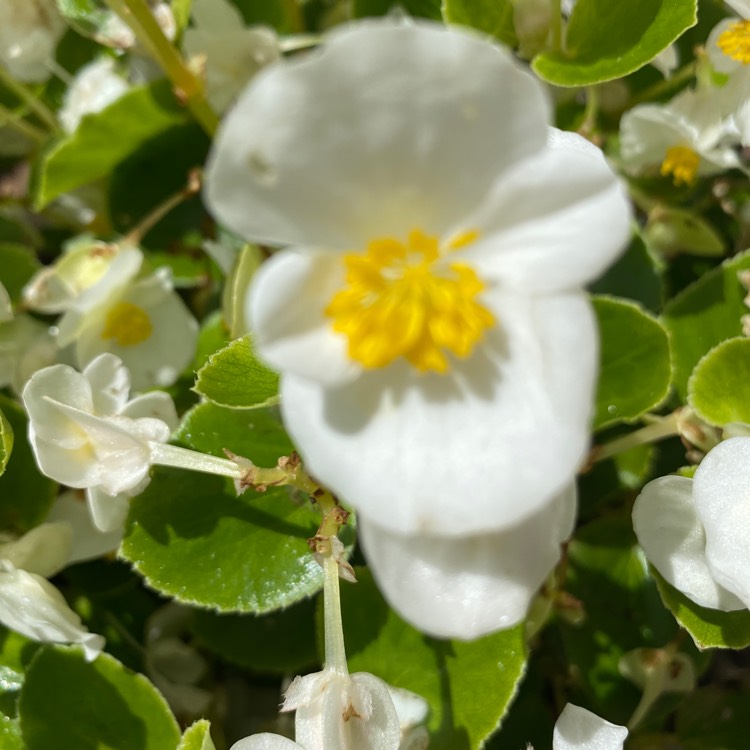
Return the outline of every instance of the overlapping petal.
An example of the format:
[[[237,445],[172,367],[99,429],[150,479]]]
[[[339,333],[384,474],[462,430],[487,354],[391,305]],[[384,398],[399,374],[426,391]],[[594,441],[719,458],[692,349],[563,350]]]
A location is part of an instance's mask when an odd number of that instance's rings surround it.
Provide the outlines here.
[[[628,735],[627,728],[607,721],[587,710],[570,703],[565,707],[556,724],[553,735],[553,750],[623,750],[624,742]]]

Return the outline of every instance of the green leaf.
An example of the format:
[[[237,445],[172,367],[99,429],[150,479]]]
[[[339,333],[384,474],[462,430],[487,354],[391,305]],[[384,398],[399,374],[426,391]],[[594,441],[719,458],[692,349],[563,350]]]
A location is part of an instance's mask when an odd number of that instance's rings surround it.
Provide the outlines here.
[[[33,641],[0,625],[0,716],[4,716],[10,719],[16,719],[18,714],[18,701],[25,677],[27,667],[32,658],[41,646],[38,642]],[[12,726],[8,731],[16,731]],[[0,730],[0,739],[4,736]],[[0,741],[0,747],[5,747]]]
[[[236,339],[248,332],[245,316],[245,305],[246,297],[251,280],[263,261],[263,252],[257,245],[245,244],[238,251],[236,260],[227,278],[222,296],[222,307],[224,311],[231,338]]]
[[[736,338],[725,341],[714,348],[698,362],[688,383],[688,401],[700,418],[714,425],[721,426],[734,422],[750,423],[750,338]]]
[[[22,244],[7,243],[0,243],[0,281],[6,289],[13,305],[17,305],[20,300],[22,289],[32,276],[41,266],[32,251]]]
[[[0,476],[4,473],[6,467],[12,451],[14,439],[14,435],[12,427],[2,412],[0,410]]]
[[[90,37],[96,36],[107,21],[111,19],[113,14],[104,4],[95,0],[57,0],[57,5],[60,13],[76,31],[85,36]]]
[[[57,646],[43,649],[36,655],[28,669],[20,701],[20,716],[23,735],[29,750],[175,750],[180,738],[179,728],[164,699],[146,678],[129,670],[108,654],[102,653],[92,662],[86,662],[81,649]]]
[[[682,750],[746,750],[750,733],[750,697],[745,690],[725,689],[713,686],[702,688],[683,698],[676,713],[675,726],[677,737],[664,748],[678,747]]]
[[[695,366],[708,351],[725,340],[742,334],[741,317],[749,312],[743,301],[747,291],[738,280],[738,272],[750,268],[750,253],[746,252],[733,258],[707,273],[676,296],[665,307],[662,316],[662,321],[670,335],[673,361],[673,383],[680,398],[686,399],[688,380]]]
[[[670,610],[679,623],[691,636],[699,649],[716,648],[742,649],[750,645],[750,611],[742,610],[727,612],[701,607],[671,585],[652,567],[651,572],[665,606]]]
[[[405,9],[409,16],[441,20],[441,0],[354,0],[353,5],[354,18],[373,17],[385,16],[396,8]]]
[[[231,342],[228,346],[209,357],[208,362],[198,371],[194,390],[201,395],[219,405],[237,408],[256,408],[270,405],[278,402],[278,375],[263,365],[257,357],[250,338],[246,336]]]
[[[215,746],[210,735],[210,722],[204,719],[201,719],[188,728],[183,735],[176,750],[215,750]]]
[[[369,671],[392,685],[410,690],[426,699],[430,707],[428,726],[430,733],[430,750],[476,750],[498,726],[514,695],[525,668],[526,654],[523,625],[468,642],[439,640],[427,637],[404,622],[383,601],[368,570],[357,568],[357,584],[342,583],[341,596],[342,612],[350,672]]]
[[[200,643],[230,663],[258,672],[282,674],[299,673],[318,662],[315,637],[315,601],[310,598],[284,610],[261,616],[228,614],[218,614],[208,611],[195,611],[192,623],[192,628]]]
[[[58,196],[111,173],[114,167],[150,139],[187,120],[187,111],[175,99],[169,81],[159,80],[145,86],[134,88],[100,112],[86,116],[73,134],[57,142],[38,159],[32,182],[32,191],[35,208],[41,209]],[[137,191],[144,186],[132,185],[131,189]]]
[[[264,494],[248,490],[238,498],[229,480],[185,471],[159,470],[146,491],[132,501],[121,555],[135,566],[152,588],[186,602],[223,611],[263,613],[286,607],[319,591],[323,573],[311,554],[306,540],[315,534],[321,518],[305,497],[298,497],[284,488],[269,488]],[[293,448],[277,417],[269,410],[237,411],[206,403],[192,409],[175,437],[197,450],[222,456],[225,447],[261,466],[274,466],[280,456],[289,454]]]
[[[0,478],[0,530],[24,533],[43,521],[51,506],[57,491],[57,484],[40,474],[27,439],[27,420],[25,412],[18,403],[0,395],[0,409],[14,433],[13,452]]]
[[[471,27],[487,34],[497,39],[504,44],[512,47],[516,45],[517,41],[513,19],[513,0],[443,0],[442,12],[444,20],[450,23]]]
[[[27,750],[27,747],[23,740],[20,724],[17,720],[0,714],[0,746],[4,750]]]
[[[697,0],[630,0],[626,2],[613,2],[609,0],[578,0],[568,22],[564,50],[543,52],[534,59],[532,66],[538,75],[549,82],[561,86],[583,86],[623,77],[637,70],[649,62],[697,22]]]
[[[632,420],[660,403],[668,393],[671,375],[668,336],[661,323],[634,303],[607,297],[597,297],[593,301],[600,332],[600,368],[594,425],[596,429],[624,420]]]

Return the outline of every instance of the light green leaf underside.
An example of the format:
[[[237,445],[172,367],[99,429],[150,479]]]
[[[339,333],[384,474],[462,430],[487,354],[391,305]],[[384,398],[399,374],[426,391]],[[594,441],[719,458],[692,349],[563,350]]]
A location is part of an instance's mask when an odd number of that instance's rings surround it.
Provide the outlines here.
[[[593,301],[600,332],[600,368],[594,424],[596,429],[624,420],[632,420],[660,403],[668,393],[671,375],[668,335],[659,321],[632,302],[608,297],[596,297]]]
[[[195,722],[190,728],[186,729],[176,750],[216,750],[210,734],[210,722],[204,719]]]
[[[523,625],[470,642],[442,641],[427,637],[404,622],[383,601],[368,570],[357,568],[358,584],[341,583],[342,611],[350,672],[369,671],[395,686],[411,690],[426,699],[431,707],[428,725],[431,736],[429,750],[477,750],[497,727],[515,693],[525,669],[526,657]]]
[[[728,612],[701,607],[668,583],[652,568],[651,573],[656,583],[663,602],[684,629],[688,631],[699,649],[716,648],[742,649],[750,645],[750,611],[744,610]]]
[[[208,362],[198,371],[194,390],[217,405],[238,408],[256,408],[277,402],[279,377],[260,362],[254,351],[251,339],[247,336],[234,340],[227,346],[209,357]]]
[[[714,425],[721,426],[734,422],[750,423],[750,339],[742,338],[734,338],[721,343],[704,356],[696,366],[688,383],[688,401],[699,417]]]
[[[665,306],[661,319],[670,335],[673,363],[673,383],[679,397],[683,399],[687,398],[688,380],[696,364],[711,349],[725,340],[739,336],[742,332],[741,317],[750,312],[742,301],[748,292],[737,279],[738,272],[750,268],[750,253],[746,252],[724,263],[706,274],[675,297]]]
[[[578,0],[568,22],[564,51],[545,51],[534,59],[532,66],[538,75],[549,82],[561,86],[583,86],[623,77],[637,70],[652,60],[697,21],[697,0],[629,0],[623,3],[610,0]]]
[[[165,700],[147,678],[128,669],[108,654],[102,653],[92,662],[85,662],[81,649],[55,646],[43,649],[36,655],[28,669],[20,701],[20,716],[23,736],[29,750],[175,750],[180,738],[178,725]]]
[[[0,410],[0,474],[1,476],[4,472],[12,451],[14,439],[14,435],[12,427],[2,412]]]

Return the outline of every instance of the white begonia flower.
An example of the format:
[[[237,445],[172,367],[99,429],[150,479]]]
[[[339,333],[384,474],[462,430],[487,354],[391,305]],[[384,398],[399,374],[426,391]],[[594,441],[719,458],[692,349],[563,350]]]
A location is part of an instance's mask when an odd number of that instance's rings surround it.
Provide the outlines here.
[[[359,536],[366,556],[385,599],[412,625],[435,637],[473,639],[498,629],[511,627],[524,619],[533,596],[561,557],[560,543],[572,533],[575,517],[575,490],[571,488],[539,511],[515,525],[501,531],[455,538],[424,535],[405,536],[380,528],[364,517],[358,519]]]
[[[76,74],[66,93],[63,104],[58,114],[61,125],[66,132],[71,133],[76,130],[81,120],[85,115],[99,112],[122,96],[129,88],[127,81],[117,73],[115,59],[105,56],[83,66]]]
[[[276,254],[255,276],[247,307],[260,354],[280,373],[283,420],[313,474],[379,527],[403,534],[476,535],[513,526],[547,505],[570,481],[586,452],[597,355],[595,325],[581,285],[598,275],[618,255],[629,232],[630,213],[624,191],[598,149],[575,135],[556,134],[548,146],[549,105],[541,85],[503,50],[474,35],[436,25],[378,20],[338,28],[318,52],[269,66],[254,78],[222,125],[206,171],[206,198],[217,218],[248,239],[295,247]]]
[[[278,38],[272,29],[264,27],[247,27],[238,9],[226,0],[194,0],[191,9],[193,26],[185,31],[183,38],[183,48],[192,57],[205,56],[206,95],[213,109],[220,113],[224,112],[250,78],[261,68],[277,59],[280,54]]]
[[[51,74],[50,62],[53,58],[57,44],[66,29],[66,24],[58,12],[55,0],[4,0],[0,5],[0,65],[6,67],[13,77],[26,82],[40,82],[49,78]]]
[[[130,371],[133,387],[142,390],[150,387],[171,385],[192,359],[197,339],[197,323],[174,290],[169,269],[162,268],[147,276],[139,277],[144,255],[137,248],[127,246],[120,249],[112,259],[103,261],[104,272],[95,282],[81,291],[68,305],[65,313],[58,323],[57,343],[61,348],[74,343],[78,362],[82,367],[104,352],[112,352],[122,359]],[[81,261],[82,270],[75,269],[84,275],[90,267],[90,273],[96,275],[98,267]]]
[[[58,354],[56,342],[50,331],[49,326],[26,314],[22,314],[10,321],[0,324],[0,388],[10,386],[15,392],[20,393],[28,379],[38,370],[55,362]]]
[[[623,116],[620,127],[621,139],[621,158],[627,171],[634,173],[658,169],[663,176],[670,176],[676,185],[694,183],[699,176],[711,175],[741,165],[734,149],[739,141],[733,123],[726,113],[722,92],[716,88],[698,91],[688,90],[678,95],[668,104],[645,104],[634,107]]]
[[[17,568],[9,560],[0,559],[0,622],[27,637],[41,642],[62,643],[79,643],[83,648],[87,660],[93,660],[101,651],[104,645],[104,640],[102,636],[90,633],[84,628],[78,615],[72,611],[60,592],[43,577]]]
[[[629,734],[626,727],[611,723],[583,708],[570,703],[565,706],[554,727],[552,750],[623,750],[625,740]]]
[[[747,542],[750,532],[750,437],[736,437],[720,443],[705,456],[694,475],[693,496],[697,515],[705,530],[706,544],[705,553],[706,561],[713,577],[719,585],[733,594],[743,603],[744,607],[750,609],[750,553]]]
[[[694,495],[694,482],[691,478],[676,476],[666,476],[651,481],[643,488],[633,507],[633,526],[640,545],[649,561],[664,579],[700,606],[727,611],[742,609],[745,605],[735,596],[720,585],[714,577],[706,557],[706,532],[698,516]]]

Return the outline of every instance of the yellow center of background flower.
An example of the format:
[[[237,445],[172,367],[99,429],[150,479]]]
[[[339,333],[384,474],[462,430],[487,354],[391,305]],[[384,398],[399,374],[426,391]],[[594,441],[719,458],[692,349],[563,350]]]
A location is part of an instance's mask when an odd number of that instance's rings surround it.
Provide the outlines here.
[[[371,241],[364,254],[352,253],[343,257],[346,273],[346,287],[334,295],[324,312],[332,321],[333,329],[347,337],[349,356],[366,368],[384,367],[403,355],[418,371],[445,373],[449,367],[447,353],[463,358],[469,355],[486,330],[495,324],[494,316],[475,299],[485,287],[472,268],[461,262],[440,262],[443,258],[438,238],[413,230],[405,243],[392,237]],[[465,232],[448,243],[444,251],[452,251],[476,240],[477,232]]]
[[[660,172],[663,176],[672,176],[675,185],[679,185],[683,184],[690,185],[696,181],[700,158],[698,154],[690,148],[685,146],[674,146],[667,149],[666,155],[661,165]]]
[[[132,346],[147,340],[153,332],[153,326],[150,318],[145,310],[129,302],[118,302],[107,314],[101,338],[105,340],[113,339],[121,346]]]
[[[719,37],[716,44],[723,53],[734,60],[743,64],[750,64],[750,21],[742,20],[734,23],[727,28]]]

